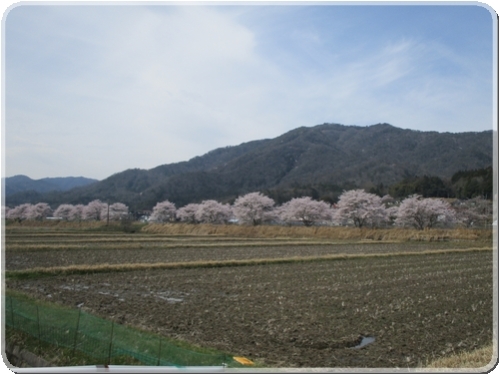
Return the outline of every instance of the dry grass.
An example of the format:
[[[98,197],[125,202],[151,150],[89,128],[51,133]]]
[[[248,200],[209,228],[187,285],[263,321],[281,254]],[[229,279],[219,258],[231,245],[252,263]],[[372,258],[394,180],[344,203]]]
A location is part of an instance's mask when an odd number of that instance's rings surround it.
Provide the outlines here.
[[[79,221],[81,222],[73,221],[51,220],[38,221],[34,220],[27,220],[19,222],[10,220],[6,220],[6,227],[10,229],[21,230],[21,231],[25,228],[30,228],[31,230],[34,228],[41,228],[74,229],[93,229],[102,227],[106,226],[106,222],[90,221]]]
[[[270,238],[283,237],[292,238],[319,238],[341,240],[366,240],[389,241],[440,241],[453,239],[474,240],[483,240],[492,239],[492,229],[467,229],[463,228],[449,229],[433,229],[423,230],[395,228],[385,229],[356,228],[346,227],[298,227],[276,226],[259,226],[191,224],[174,223],[176,224],[150,224],[142,228],[142,232],[173,235],[201,235]]]
[[[483,368],[480,372],[485,372],[492,368],[495,365],[497,358],[493,358],[493,344],[470,352],[464,352],[441,358],[431,362],[426,367],[430,369],[469,369],[473,368],[478,369]]]
[[[202,248],[226,248],[249,247],[267,247],[271,246],[275,247],[298,246],[328,246],[345,244],[345,242],[301,240],[261,241],[216,242],[212,241],[205,243],[190,241],[170,243],[161,242],[149,243],[146,241],[127,242],[121,243],[118,241],[89,241],[85,240],[85,243],[39,243],[37,244],[21,242],[17,243],[8,243],[6,247],[8,251],[16,252],[25,251],[38,251],[93,250],[118,250],[142,248],[155,249]],[[401,243],[395,241],[378,241],[377,244]],[[357,244],[368,244],[374,242],[365,242],[361,241]]]
[[[178,236],[186,235],[195,236],[205,236],[261,238],[317,238],[343,240],[411,241],[439,241],[452,239],[473,240],[487,240],[492,239],[492,229],[469,229],[465,228],[420,230],[404,228],[373,229],[369,228],[335,227],[320,226],[316,227],[278,226],[264,225],[260,226],[230,225],[193,224],[177,223],[168,223],[166,224],[149,224],[142,227],[141,232],[149,234],[164,234]],[[14,222],[8,222],[5,229],[10,235],[21,234],[34,234],[39,235],[56,233],[60,231],[85,231],[98,232],[105,229],[120,231],[120,226],[116,223],[107,228],[106,223],[102,222],[26,221],[20,223]]]
[[[115,264],[81,265],[76,265],[56,267],[39,267],[30,269],[11,271],[6,271],[4,275],[8,278],[27,278],[60,275],[131,271],[161,269],[194,268],[230,267],[243,266],[249,266],[269,264],[304,262],[329,261],[365,258],[422,255],[432,255],[452,253],[458,253],[482,251],[493,251],[488,247],[484,248],[449,249],[441,250],[432,250],[413,252],[399,252],[372,254],[341,254],[318,256],[310,256],[279,258],[269,258],[234,260],[208,261],[175,262],[167,263],[137,263]]]

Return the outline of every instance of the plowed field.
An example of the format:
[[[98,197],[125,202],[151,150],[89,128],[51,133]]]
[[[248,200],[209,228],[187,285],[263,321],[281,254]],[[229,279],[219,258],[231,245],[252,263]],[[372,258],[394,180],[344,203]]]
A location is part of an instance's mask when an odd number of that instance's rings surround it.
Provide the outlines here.
[[[21,238],[7,240],[6,269],[11,270],[45,266],[79,264],[189,261],[194,260],[271,258],[356,252],[367,256],[352,259],[229,267],[131,271],[44,277],[32,279],[6,279],[7,287],[22,291],[38,298],[53,301],[73,307],[83,302],[83,308],[100,316],[199,344],[247,357],[269,367],[350,367],[401,368],[422,366],[431,359],[462,350],[469,350],[491,343],[493,327],[493,255],[491,250],[409,255],[403,252],[434,249],[479,247],[469,243],[333,244],[289,244],[277,240],[272,243],[252,245],[207,239],[185,247],[166,247],[167,241],[157,240],[157,247],[148,249],[144,241],[140,247],[122,249],[119,245],[133,242],[116,241],[114,248],[63,249],[64,242],[54,241],[54,250],[44,249],[42,237],[32,243],[42,246],[37,249],[23,248]],[[360,349],[355,349],[362,336],[373,337],[375,341]],[[369,256],[378,253],[394,253],[384,258]],[[86,244],[80,237],[76,243]],[[88,235],[88,244],[95,244]]]

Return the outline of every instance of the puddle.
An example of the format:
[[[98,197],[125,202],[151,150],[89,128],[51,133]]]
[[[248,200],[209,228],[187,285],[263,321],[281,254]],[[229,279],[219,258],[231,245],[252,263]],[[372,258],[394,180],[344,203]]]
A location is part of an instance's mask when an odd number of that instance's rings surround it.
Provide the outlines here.
[[[148,297],[152,296],[168,302],[169,303],[176,303],[183,302],[184,300],[184,296],[189,295],[186,293],[176,293],[171,291],[157,292],[150,291],[150,294],[145,294],[141,295],[144,297]]]
[[[98,294],[105,295],[107,296],[110,295],[114,297],[119,297],[119,294],[113,294],[110,292],[105,292],[99,291]]]
[[[166,297],[158,296],[160,298],[170,303],[183,302],[183,299],[179,298]]]
[[[351,348],[354,349],[360,349],[374,342],[375,341],[375,337],[362,337],[361,342],[357,345]]]
[[[80,291],[89,289],[89,286],[79,284],[76,284],[72,285],[62,285],[58,287],[65,290],[77,291]]]

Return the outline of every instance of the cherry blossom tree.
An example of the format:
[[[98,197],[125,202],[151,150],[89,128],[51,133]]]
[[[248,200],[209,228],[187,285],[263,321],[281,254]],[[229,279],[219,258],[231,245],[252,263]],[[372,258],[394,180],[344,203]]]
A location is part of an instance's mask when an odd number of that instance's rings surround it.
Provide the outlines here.
[[[102,217],[102,214],[105,209],[107,210],[107,204],[104,203],[99,200],[95,200],[90,202],[83,208],[82,213],[82,218],[85,220],[91,220],[100,221]]]
[[[56,217],[61,218],[64,220],[70,220],[71,218],[71,213],[74,208],[74,206],[70,204],[62,204],[58,206],[58,208],[54,211],[53,215]]]
[[[195,203],[191,203],[178,209],[176,213],[177,218],[181,220],[179,221],[190,223],[195,223],[197,222],[196,217],[196,213],[200,205],[200,204]]]
[[[492,201],[486,200],[480,197],[477,197],[463,201],[459,201],[455,204],[455,208],[457,216],[457,220],[465,226],[467,227],[471,227],[479,224],[491,222],[492,218],[493,210],[493,206]]]
[[[108,211],[109,213],[109,220],[112,221],[117,221],[125,219],[129,216],[129,207],[122,203],[117,202],[119,203],[114,203],[110,205],[109,206],[109,212],[107,206],[104,211],[101,214],[101,220],[107,220],[108,218]]]
[[[176,208],[174,204],[167,200],[162,202],[157,203],[153,209],[152,213],[150,217],[150,221],[155,222],[163,223],[165,222],[174,221],[176,217]]]
[[[310,226],[318,222],[318,221],[331,220],[333,215],[333,211],[331,207],[328,203],[321,201],[316,201],[309,197],[304,197],[300,198],[294,198],[282,205],[278,210],[278,214],[281,220],[288,223],[301,222],[306,226]]]
[[[237,198],[233,205],[233,213],[240,223],[245,224],[259,225],[264,222],[272,220],[274,218],[273,213],[274,204],[275,204],[274,200],[258,192],[253,192]]]
[[[17,206],[9,210],[6,216],[7,219],[16,220],[26,220],[28,217],[29,211],[31,210],[32,204],[26,203]]]
[[[389,194],[385,194],[381,199],[382,204],[385,206],[387,215],[387,219],[386,224],[388,224],[393,225],[395,221],[397,216],[398,206],[397,207],[398,202],[391,196]]]
[[[81,221],[83,218],[83,213],[85,206],[81,204],[76,204],[78,205],[73,206],[69,214],[68,219],[72,221]]]
[[[38,203],[35,205],[31,205],[27,212],[27,217],[25,217],[29,220],[42,220],[46,218],[52,214],[52,210],[50,206],[46,203]]]
[[[419,195],[413,195],[403,200],[398,209],[397,216],[395,223],[397,226],[404,227],[410,226],[421,230],[434,227],[438,224],[453,224],[456,220],[456,216],[454,211],[451,207],[449,203],[437,198],[423,198]]]
[[[232,211],[231,207],[227,204],[223,204],[218,202],[214,200],[205,200],[199,205],[197,210],[195,216],[196,221],[204,223],[219,224],[227,223],[232,216]]]
[[[386,207],[387,219],[387,223],[390,223],[392,226],[397,218],[397,216],[399,207],[397,206],[388,206],[390,207]]]
[[[339,198],[334,216],[335,220],[342,225],[346,225],[352,222],[356,227],[375,226],[380,226],[388,221],[388,213],[380,197],[374,194],[368,193],[361,189],[344,191]]]

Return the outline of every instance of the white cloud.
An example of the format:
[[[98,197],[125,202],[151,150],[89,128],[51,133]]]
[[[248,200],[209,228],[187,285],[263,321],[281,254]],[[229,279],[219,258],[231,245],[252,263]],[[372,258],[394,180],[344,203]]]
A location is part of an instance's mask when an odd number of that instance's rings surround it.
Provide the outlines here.
[[[216,7],[184,6],[140,7],[136,6],[90,7],[58,6],[27,12],[17,26],[14,21],[23,13],[13,14],[7,59],[7,165],[34,178],[57,176],[68,173],[99,178],[133,167],[151,168],[161,164],[185,160],[215,148],[251,140],[277,136],[292,128],[330,122],[360,125],[387,122],[400,127],[430,130],[439,122],[443,130],[470,130],[470,121],[491,122],[491,111],[485,101],[483,67],[439,44],[406,37],[382,42],[363,51],[348,43],[329,45],[319,30],[289,26],[294,46],[280,45],[278,50],[259,48],[264,37],[275,38],[274,32],[259,24],[248,26],[241,22],[241,12],[223,11]],[[43,168],[38,165],[35,152],[23,153],[14,151],[28,147],[22,140],[35,135],[43,149],[57,150],[60,154],[46,159]],[[449,73],[449,66],[460,71],[460,75]],[[275,8],[273,18],[280,13]]]

